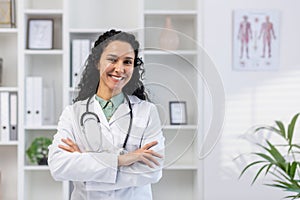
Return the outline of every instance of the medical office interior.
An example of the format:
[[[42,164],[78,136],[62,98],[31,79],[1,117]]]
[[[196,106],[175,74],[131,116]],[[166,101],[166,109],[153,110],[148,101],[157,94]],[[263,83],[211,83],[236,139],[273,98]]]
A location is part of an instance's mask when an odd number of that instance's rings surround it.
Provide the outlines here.
[[[251,157],[251,153],[261,151],[248,136],[252,134],[250,129],[258,124],[275,125],[275,119],[288,124],[293,116],[300,111],[300,25],[296,19],[300,19],[300,0],[229,0],[225,1],[211,0],[74,0],[0,0],[0,92],[1,96],[0,169],[0,200],[65,200],[69,199],[71,184],[67,182],[57,182],[52,179],[47,165],[34,163],[28,156],[28,150],[37,138],[44,138],[43,142],[47,144],[47,138],[51,139],[56,131],[56,124],[63,108],[71,103],[77,92],[75,86],[80,70],[72,65],[83,61],[78,58],[85,57],[87,48],[99,34],[112,28],[133,32],[142,44],[142,57],[145,63],[145,86],[149,88],[149,96],[158,107],[166,140],[166,163],[161,181],[153,185],[153,199],[158,200],[178,199],[197,200],[215,200],[219,199],[234,200],[278,200],[293,193],[265,185],[272,182],[275,176],[262,174],[252,186],[251,183],[259,168],[250,169],[239,179],[243,168],[258,157]],[[300,135],[300,127],[296,122],[295,131],[295,141]],[[258,142],[263,142],[263,134],[255,135]],[[169,115],[174,115],[174,121],[178,120],[180,125],[174,125]],[[296,169],[295,179],[299,178],[299,164]],[[187,115],[175,115],[178,109]],[[28,110],[32,110],[33,117],[28,117]],[[168,106],[175,101],[172,110]],[[266,34],[265,38],[259,34]]]

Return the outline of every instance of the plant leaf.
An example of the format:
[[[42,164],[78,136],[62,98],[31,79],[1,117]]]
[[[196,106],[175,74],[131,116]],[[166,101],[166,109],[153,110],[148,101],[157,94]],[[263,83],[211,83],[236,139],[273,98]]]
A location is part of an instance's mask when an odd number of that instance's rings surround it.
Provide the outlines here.
[[[268,164],[263,166],[262,166],[257,173],[253,180],[251,184],[252,186],[254,184],[256,180],[264,169],[270,165]]]
[[[266,161],[256,161],[254,162],[253,162],[247,165],[242,171],[239,177],[240,178],[246,171],[247,170],[252,166],[253,166],[260,163],[264,163]]]
[[[281,131],[280,130],[275,128],[276,127],[270,126],[261,126],[257,128],[254,130],[254,133],[258,132],[262,130],[266,130],[277,133],[280,135],[281,135]]]
[[[266,170],[265,175],[267,175],[269,171],[273,165],[274,164],[269,164],[268,168]]]
[[[297,162],[293,161],[295,162],[291,162],[293,163],[290,165],[289,173],[288,174],[292,181],[294,179],[297,166]]]
[[[297,113],[292,119],[289,125],[288,126],[288,136],[287,134],[288,138],[289,144],[292,144],[292,142],[294,131],[295,124],[300,113]]]
[[[300,149],[300,145],[296,144],[292,144],[292,146]]]
[[[265,185],[273,187],[279,187],[277,188],[285,189],[286,191],[287,188],[288,187],[280,184],[265,184]]]
[[[286,174],[279,170],[278,171],[275,167],[275,171],[279,173],[282,177],[281,177],[277,174],[274,172],[270,171],[270,173],[276,177],[281,180],[286,179],[284,180],[290,181],[290,179]]]
[[[275,122],[279,128],[280,132],[280,135],[286,139],[286,133],[284,125],[281,121],[275,121]]]
[[[299,190],[300,188],[292,182],[293,183],[289,183],[282,181],[278,180],[274,180],[274,182],[275,182],[287,188],[285,189],[288,191],[292,191]]]
[[[266,141],[270,148],[268,151],[273,157],[275,159],[277,166],[284,170],[285,171],[287,170],[287,166],[286,162],[284,158],[274,145],[272,144],[267,140]]]
[[[265,154],[261,153],[254,153],[254,154],[259,156],[263,158],[267,161],[272,164],[276,164],[275,160],[274,160],[269,156]]]

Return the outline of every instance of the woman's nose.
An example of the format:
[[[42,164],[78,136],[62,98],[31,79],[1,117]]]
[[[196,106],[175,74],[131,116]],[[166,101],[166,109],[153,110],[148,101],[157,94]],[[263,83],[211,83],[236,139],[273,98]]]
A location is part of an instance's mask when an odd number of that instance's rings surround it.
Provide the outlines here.
[[[115,71],[123,73],[125,68],[122,61],[118,61],[115,65]]]

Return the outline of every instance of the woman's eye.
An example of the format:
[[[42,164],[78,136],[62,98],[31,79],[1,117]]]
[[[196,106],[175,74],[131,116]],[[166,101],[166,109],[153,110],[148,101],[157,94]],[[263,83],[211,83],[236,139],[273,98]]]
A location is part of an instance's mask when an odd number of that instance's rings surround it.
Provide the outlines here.
[[[113,63],[117,62],[117,59],[112,58],[108,58],[109,61]]]
[[[132,61],[130,60],[126,60],[125,59],[124,64],[128,65],[132,65]]]

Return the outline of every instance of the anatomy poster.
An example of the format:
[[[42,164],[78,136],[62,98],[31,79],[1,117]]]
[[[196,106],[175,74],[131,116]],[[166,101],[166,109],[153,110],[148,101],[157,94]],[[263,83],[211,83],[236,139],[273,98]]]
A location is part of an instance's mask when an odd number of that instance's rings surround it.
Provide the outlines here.
[[[235,70],[246,71],[255,70],[259,71],[264,70],[274,70],[278,69],[279,65],[279,11],[266,11],[244,10],[234,10],[233,32],[233,69]]]

